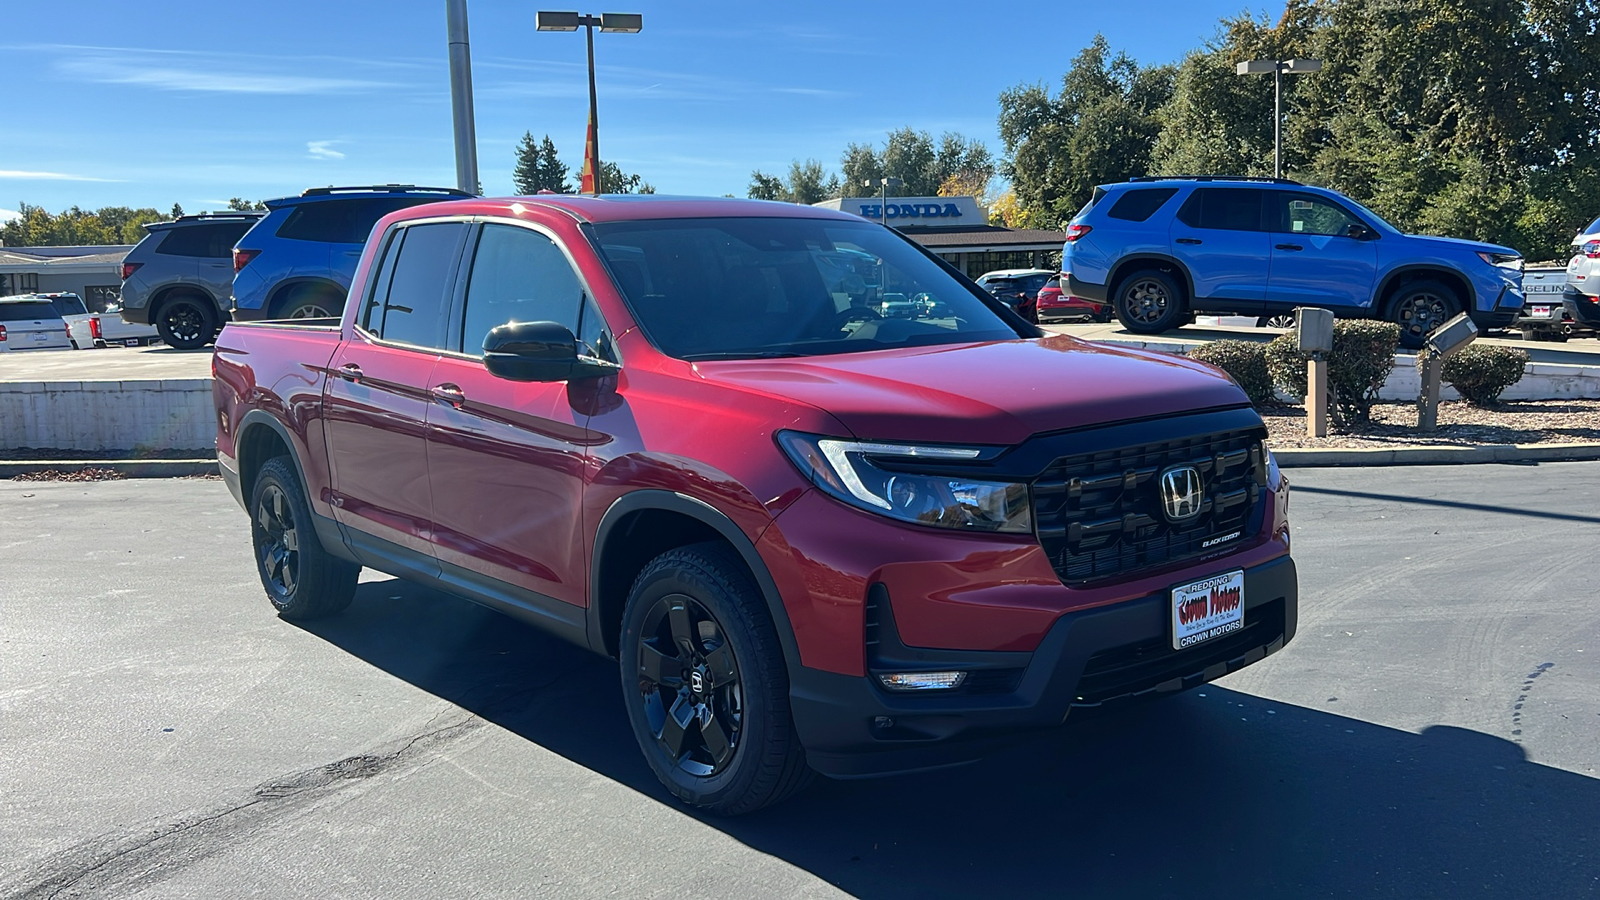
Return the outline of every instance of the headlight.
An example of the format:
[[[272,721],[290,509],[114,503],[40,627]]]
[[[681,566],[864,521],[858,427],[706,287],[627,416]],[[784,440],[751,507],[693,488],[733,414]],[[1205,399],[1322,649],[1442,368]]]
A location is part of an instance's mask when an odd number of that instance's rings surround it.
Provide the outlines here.
[[[958,461],[979,459],[983,451],[977,448],[863,442],[784,431],[777,435],[779,445],[804,475],[823,491],[855,507],[911,523],[980,532],[1031,533],[1032,525],[1027,484],[900,472],[878,466],[875,461]]]
[[[1518,272],[1523,271],[1524,259],[1518,255],[1479,251],[1476,254],[1485,262],[1494,266]]]

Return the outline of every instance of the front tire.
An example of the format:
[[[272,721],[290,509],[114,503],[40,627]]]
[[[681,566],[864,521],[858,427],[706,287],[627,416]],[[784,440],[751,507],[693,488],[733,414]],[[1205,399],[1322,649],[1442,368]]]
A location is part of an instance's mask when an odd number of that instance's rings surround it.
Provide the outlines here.
[[[1277,314],[1259,316],[1255,327],[1262,328],[1295,328],[1295,315],[1288,313],[1277,313]]]
[[[168,345],[180,350],[193,350],[202,348],[213,339],[217,331],[215,308],[209,301],[190,295],[186,295],[169,300],[163,304],[157,317],[156,326],[159,336]]]
[[[1133,273],[1120,281],[1114,294],[1112,304],[1116,317],[1126,330],[1139,334],[1158,334],[1180,326],[1185,317],[1182,291],[1171,277],[1157,270],[1143,270]]]
[[[764,599],[736,557],[724,545],[707,543],[671,550],[648,563],[633,584],[623,615],[619,655],[624,701],[635,736],[652,770],[671,793],[688,804],[722,815],[740,815],[776,803],[805,786],[812,776],[791,720],[784,654]]]
[[[301,481],[288,457],[276,457],[262,466],[252,490],[250,506],[252,542],[259,575],[270,602],[282,618],[298,621],[327,617],[343,611],[353,599],[360,567],[330,554],[320,543]]]
[[[1438,281],[1424,280],[1405,285],[1397,293],[1389,305],[1389,320],[1401,326],[1400,345],[1408,349],[1420,349],[1430,332],[1460,312],[1462,307],[1454,291]]]

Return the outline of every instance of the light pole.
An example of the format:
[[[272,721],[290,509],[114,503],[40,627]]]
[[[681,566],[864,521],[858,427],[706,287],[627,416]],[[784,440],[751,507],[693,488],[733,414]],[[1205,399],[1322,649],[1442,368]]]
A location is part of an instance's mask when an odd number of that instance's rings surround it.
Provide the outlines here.
[[[599,16],[569,12],[555,12],[539,11],[536,18],[536,28],[540,31],[576,31],[580,25],[586,27],[589,95],[589,125],[586,138],[586,159],[592,169],[591,193],[597,197],[602,191],[602,172],[598,147],[597,105],[595,79],[593,40],[594,27],[599,27],[602,32],[623,33],[639,33],[642,28],[642,16],[638,14],[603,13]]]
[[[1281,81],[1283,73],[1300,74],[1319,72],[1323,66],[1320,59],[1290,59],[1288,60],[1254,60],[1238,63],[1236,69],[1237,75],[1274,74],[1274,178],[1281,178],[1281,126],[1282,122],[1281,105]]]
[[[447,36],[457,177],[458,189],[474,195],[478,192],[478,183],[469,45],[467,23],[466,0],[446,0],[447,14]]]
[[[898,187],[903,185],[903,180],[896,177],[885,177],[877,179],[864,179],[862,183],[866,187],[880,186],[881,191],[880,210],[880,224],[886,225],[886,209],[887,189],[892,186]]]

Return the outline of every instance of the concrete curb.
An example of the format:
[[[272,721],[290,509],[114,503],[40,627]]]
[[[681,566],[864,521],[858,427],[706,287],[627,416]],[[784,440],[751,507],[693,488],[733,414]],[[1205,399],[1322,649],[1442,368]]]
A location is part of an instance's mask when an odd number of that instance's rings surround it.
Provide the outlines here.
[[[1600,459],[1600,443],[1544,443],[1546,444],[1443,446],[1407,446],[1388,448],[1350,448],[1328,449],[1290,448],[1272,450],[1281,467],[1358,467],[1369,466],[1510,463],[1593,460]]]
[[[8,479],[21,474],[29,474],[46,471],[75,472],[90,468],[114,470],[129,478],[183,477],[218,473],[218,461],[214,459],[148,460],[34,460],[0,461],[0,479]]]

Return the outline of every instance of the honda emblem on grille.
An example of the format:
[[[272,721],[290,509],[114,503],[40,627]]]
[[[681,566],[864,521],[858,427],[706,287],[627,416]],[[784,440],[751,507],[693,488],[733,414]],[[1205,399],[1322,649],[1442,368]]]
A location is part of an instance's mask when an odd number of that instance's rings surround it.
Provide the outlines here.
[[[1181,523],[1192,519],[1200,514],[1204,496],[1203,483],[1198,470],[1193,466],[1178,466],[1163,472],[1160,481],[1161,497],[1166,518],[1173,523]]]

